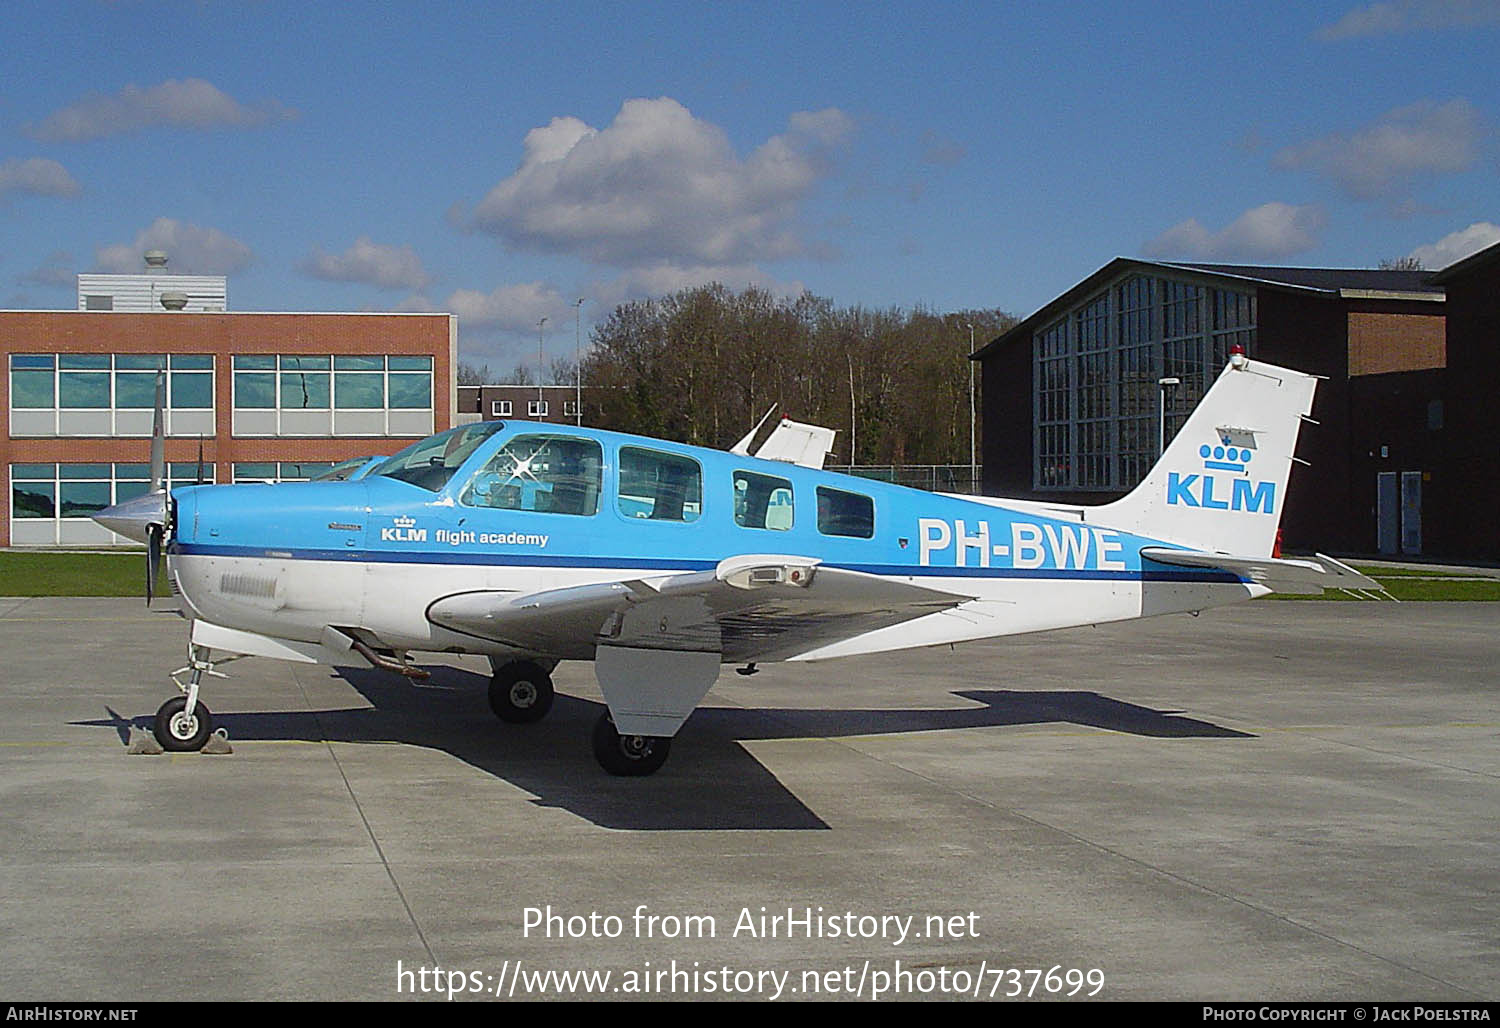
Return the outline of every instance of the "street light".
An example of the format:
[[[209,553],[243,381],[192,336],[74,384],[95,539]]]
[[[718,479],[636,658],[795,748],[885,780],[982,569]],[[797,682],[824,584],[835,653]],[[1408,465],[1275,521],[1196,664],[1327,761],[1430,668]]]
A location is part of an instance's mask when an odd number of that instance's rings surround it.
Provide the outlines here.
[[[1167,390],[1181,385],[1181,380],[1177,377],[1164,377],[1158,379],[1160,397],[1159,420],[1159,435],[1158,458],[1164,453],[1165,443],[1166,397]]]
[[[972,358],[974,351],[974,333],[975,329],[973,323],[967,323],[970,336],[970,346],[968,362],[969,366],[970,443],[971,457],[971,470],[970,487],[971,491],[977,492],[977,477],[976,420],[975,399],[974,362]]]
[[[539,353],[537,378],[538,396],[537,406],[538,416],[542,417],[543,405],[544,401],[542,384],[544,380],[543,369],[544,363],[543,350],[543,328],[548,318],[544,316],[538,321],[539,339]]]
[[[576,300],[575,353],[575,408],[576,424],[581,427],[581,308],[585,301],[584,297]]]

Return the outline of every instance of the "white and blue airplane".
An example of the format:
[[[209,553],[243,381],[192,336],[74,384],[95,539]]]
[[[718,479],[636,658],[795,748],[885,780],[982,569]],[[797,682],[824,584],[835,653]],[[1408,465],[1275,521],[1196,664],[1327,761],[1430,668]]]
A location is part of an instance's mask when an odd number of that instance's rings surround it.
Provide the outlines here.
[[[150,576],[162,548],[191,633],[181,692],[158,710],[154,731],[164,748],[182,751],[203,747],[213,726],[199,686],[216,665],[245,655],[342,665],[361,660],[415,679],[427,675],[409,661],[412,652],[481,654],[491,663],[490,705],[505,722],[535,722],[553,705],[552,671],[561,660],[592,661],[607,708],[592,732],[595,757],[613,775],[649,775],[665,762],[671,740],[714,685],[722,665],[820,660],[1205,609],[1278,591],[1379,587],[1333,558],[1283,559],[1272,556],[1300,423],[1310,413],[1315,378],[1236,354],[1143,482],[1113,504],[1078,506],[931,493],[820,470],[824,451],[788,421],[751,457],[748,438],[729,452],[559,424],[491,421],[460,426],[415,443],[357,479],[284,486],[248,485],[159,488],[160,439],[155,440],[153,492],[98,513],[99,523],[147,543]]]

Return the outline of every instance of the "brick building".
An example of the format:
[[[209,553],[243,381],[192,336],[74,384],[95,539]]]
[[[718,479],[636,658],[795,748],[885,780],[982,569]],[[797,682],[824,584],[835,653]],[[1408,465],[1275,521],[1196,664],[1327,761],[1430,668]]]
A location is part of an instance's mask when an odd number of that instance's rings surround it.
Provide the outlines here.
[[[553,385],[475,384],[458,386],[458,410],[462,419],[482,420],[517,419],[552,423],[581,424],[579,399],[581,391],[574,385]],[[582,389],[581,394],[585,408],[589,405],[591,389]],[[597,424],[597,410],[593,421]]]
[[[146,491],[157,370],[167,376],[166,457],[172,485],[195,482],[201,445],[205,481],[274,481],[308,478],[342,459],[362,454],[392,453],[414,440],[451,426],[456,406],[457,320],[449,314],[348,314],[78,311],[0,311],[0,357],[7,371],[0,386],[8,426],[0,439],[0,461],[9,480],[0,512],[0,545],[107,545],[123,542],[90,520],[89,513]]]
[[[984,406],[984,492],[1082,504],[1104,503],[1132,489],[1158,456],[1160,432],[1169,440],[1239,344],[1252,357],[1324,376],[1297,451],[1310,465],[1294,467],[1282,524],[1289,548],[1475,557],[1495,554],[1494,532],[1459,520],[1477,478],[1493,493],[1496,475],[1487,441],[1497,436],[1496,374],[1484,359],[1496,346],[1495,297],[1500,294],[1500,246],[1442,272],[1262,267],[1114,260],[979,350]]]

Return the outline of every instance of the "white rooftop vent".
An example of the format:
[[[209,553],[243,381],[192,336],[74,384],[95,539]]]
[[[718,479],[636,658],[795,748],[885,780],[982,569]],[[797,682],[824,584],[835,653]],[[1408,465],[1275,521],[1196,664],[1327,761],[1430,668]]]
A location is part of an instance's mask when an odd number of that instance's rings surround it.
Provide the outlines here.
[[[154,249],[145,252],[144,257],[145,264],[148,272],[165,272],[168,262],[168,255],[164,250]]]
[[[162,307],[169,311],[180,311],[185,309],[189,301],[189,295],[183,292],[170,291],[160,294],[159,301]]]

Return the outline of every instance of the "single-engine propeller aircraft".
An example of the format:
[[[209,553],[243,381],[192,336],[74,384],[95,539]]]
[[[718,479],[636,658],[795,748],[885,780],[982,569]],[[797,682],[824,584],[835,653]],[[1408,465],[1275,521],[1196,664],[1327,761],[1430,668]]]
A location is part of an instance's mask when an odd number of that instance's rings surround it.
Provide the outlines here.
[[[156,714],[155,733],[167,750],[197,750],[213,729],[200,685],[218,664],[246,655],[339,665],[358,660],[419,680],[428,673],[410,663],[412,651],[482,654],[491,662],[490,705],[505,722],[536,722],[554,702],[551,673],[561,660],[591,660],[608,709],[592,731],[594,756],[613,775],[649,775],[664,763],[672,740],[726,664],[821,660],[1209,608],[1278,591],[1318,592],[1326,587],[1377,588],[1375,583],[1332,558],[1282,559],[1272,556],[1300,422],[1310,413],[1315,378],[1235,354],[1154,468],[1129,495],[1103,506],[1073,506],[926,492],[820,470],[832,432],[784,421],[752,457],[749,436],[728,452],[561,424],[491,421],[462,425],[413,444],[356,480],[162,489],[160,432],[153,444],[153,491],[98,513],[99,523],[148,544],[148,577],[165,547],[171,581],[191,626],[188,666],[172,676],[181,691]]]

